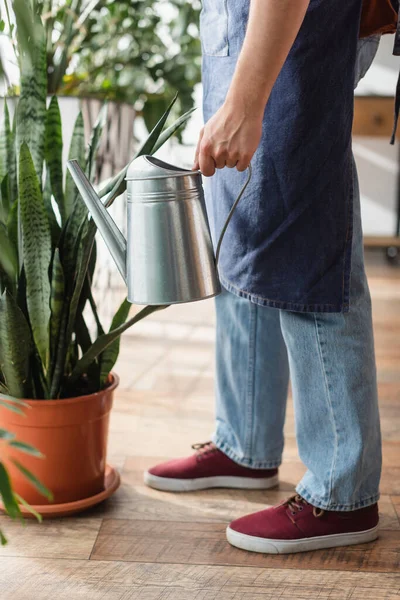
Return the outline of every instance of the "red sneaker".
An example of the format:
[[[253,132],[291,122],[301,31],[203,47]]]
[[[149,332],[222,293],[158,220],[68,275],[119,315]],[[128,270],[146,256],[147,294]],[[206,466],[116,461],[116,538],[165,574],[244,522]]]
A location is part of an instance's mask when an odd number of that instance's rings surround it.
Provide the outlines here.
[[[230,544],[239,548],[250,551],[273,554],[294,553],[370,542],[378,538],[378,524],[379,520],[377,504],[353,511],[342,512],[332,511],[326,511],[312,506],[299,495],[295,495],[277,506],[240,518],[232,522],[227,529],[227,538]]]
[[[225,455],[211,442],[200,444],[195,444],[191,447],[196,450],[195,454],[187,458],[170,460],[152,468],[144,474],[144,482],[149,486],[158,490],[178,492],[199,490],[219,487],[245,489],[268,489],[278,484],[278,469],[252,469],[239,465]]]

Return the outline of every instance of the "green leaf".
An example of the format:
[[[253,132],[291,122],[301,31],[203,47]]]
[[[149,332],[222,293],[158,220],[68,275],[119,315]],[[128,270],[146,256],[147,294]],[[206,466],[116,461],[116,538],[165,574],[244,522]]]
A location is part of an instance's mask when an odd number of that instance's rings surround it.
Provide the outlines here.
[[[8,390],[4,383],[1,380],[0,382],[0,394],[8,394]]]
[[[2,269],[13,285],[17,281],[19,269],[18,266],[18,258],[17,251],[12,242],[9,238],[7,229],[4,224],[0,223],[0,269]]]
[[[46,137],[45,154],[46,162],[50,175],[52,193],[58,205],[62,221],[64,223],[67,217],[64,198],[63,185],[62,150],[63,146],[62,137],[62,132],[61,117],[57,97],[53,96],[47,111],[46,128]]]
[[[7,540],[1,530],[0,531],[0,542],[1,546],[3,546],[7,544]]]
[[[46,373],[49,361],[49,325],[51,312],[50,307],[50,290],[49,271],[52,250],[50,230],[44,205],[30,152],[28,147],[25,143],[21,146],[19,174],[20,209],[22,228],[23,256],[27,286],[27,304],[34,341]]]
[[[10,199],[9,180],[8,175],[5,175],[1,181],[0,190],[0,223],[6,224],[7,222],[11,206]]]
[[[18,213],[19,201],[13,203],[13,205],[9,213],[7,222],[8,236],[14,247],[14,248],[18,249]]]
[[[12,433],[4,429],[0,429],[0,439],[10,441],[8,440],[12,440],[15,438],[15,434]]]
[[[23,416],[25,416],[25,413],[21,409],[16,406],[15,405],[6,403],[5,401],[0,398],[0,407],[6,408],[8,410],[16,414]]]
[[[19,504],[23,505],[37,520],[40,524],[43,521],[42,516],[23,498],[18,494],[14,492],[14,495]]]
[[[10,394],[18,398],[30,397],[31,390],[29,382],[31,347],[31,333],[27,322],[24,315],[12,296],[7,292],[0,297],[0,369]],[[9,409],[13,410],[10,403]],[[5,400],[1,401],[1,405]]]
[[[81,312],[78,312],[76,322],[76,333],[75,331],[77,341],[83,353],[87,352],[91,346],[92,342],[90,334],[83,315]]]
[[[30,445],[23,442],[21,442],[17,440],[12,440],[14,441],[10,441],[8,445],[28,454],[39,458],[43,458],[44,456],[42,453],[35,448]]]
[[[51,356],[55,355],[59,340],[63,308],[65,299],[64,296],[65,290],[63,269],[60,259],[59,249],[57,248],[54,254],[52,269],[51,294],[50,307],[51,305],[50,336],[50,340]]]
[[[51,234],[52,244],[55,248],[58,245],[61,233],[61,229],[59,225],[53,208],[52,201],[52,194],[51,183],[49,173],[47,173],[46,176],[45,185],[43,191],[43,200],[48,219]]]
[[[78,362],[74,370],[69,378],[69,385],[71,385],[78,380],[81,376],[85,374],[93,361],[125,331],[136,323],[154,312],[164,309],[169,305],[164,305],[160,306],[157,305],[153,306],[147,306],[141,310],[138,314],[125,323],[103,335],[97,338],[88,352],[84,354],[82,358]]]
[[[44,496],[50,501],[53,499],[53,495],[51,491],[50,491],[27,469],[18,461],[15,459],[10,459],[13,463],[18,469],[35,488]]]
[[[192,108],[180,117],[169,127],[163,131],[157,141],[152,150],[152,154],[155,154],[165,143],[165,142],[169,140],[179,128],[189,120],[192,114],[197,108]]]
[[[21,516],[20,510],[15,498],[12,490],[9,476],[7,471],[4,465],[0,461],[0,493],[6,511],[11,518],[17,518]]]
[[[0,395],[0,399],[6,402],[6,403],[20,406],[24,408],[31,409],[30,405],[25,402],[25,401],[15,397],[6,394],[1,392]]]
[[[105,127],[107,119],[108,105],[104,104],[101,109],[98,116],[92,131],[91,138],[89,143],[88,148],[86,163],[86,174],[90,181],[93,181],[95,176],[95,167],[96,159],[104,127]]]
[[[4,103],[3,116],[0,127],[0,178],[2,179],[9,171],[9,163],[11,156],[10,152],[12,144],[12,134],[10,124],[10,119],[8,106],[5,98]]]
[[[13,9],[16,21],[20,69],[20,94],[16,112],[16,146],[18,154],[23,142],[27,143],[29,147],[38,179],[41,183],[45,146],[46,106],[47,84],[46,39],[44,27],[40,17],[33,9],[31,0],[13,0]]]
[[[160,135],[172,108],[176,101],[177,96],[176,94],[166,111],[137,152],[135,154],[131,162],[136,158],[143,155],[150,155]],[[111,205],[114,200],[126,190],[126,183],[125,178],[130,162],[128,165],[99,192],[99,197],[107,196],[105,203],[107,207]]]
[[[100,356],[100,386],[103,387],[107,381],[108,376],[115,364],[119,355],[120,343],[120,336],[102,352]],[[110,328],[110,332],[123,325],[128,317],[132,305],[125,299],[119,308],[112,321]]]
[[[62,379],[65,372],[66,360],[68,349],[68,345],[66,342],[66,332],[68,320],[69,307],[69,303],[66,301],[63,308],[60,327],[60,334],[58,342],[58,346],[52,358],[51,370],[50,389],[49,397],[52,399],[58,399],[60,392],[60,388]]]
[[[77,240],[76,244],[78,248],[76,257],[74,275],[74,285],[71,298],[66,301],[62,315],[61,334],[62,338],[59,343],[53,372],[50,394],[52,398],[57,398],[60,391],[61,381],[65,371],[66,360],[68,351],[76,325],[76,318],[84,283],[86,279],[91,258],[91,254],[94,244],[96,231],[97,229],[93,221],[85,221],[82,224],[77,236]]]
[[[2,198],[3,209],[6,215],[17,195],[16,182],[16,168],[15,145],[15,131],[11,129],[9,112],[6,100],[4,100],[3,118],[0,128],[0,179],[3,179],[1,192]]]
[[[81,296],[84,283],[86,279],[90,262],[92,250],[94,246],[94,242],[95,234],[97,229],[93,221],[87,222],[89,223],[84,222],[81,229],[83,235],[80,235],[78,239],[82,239],[79,245],[76,267],[76,277],[75,284],[69,308],[67,332],[66,333],[66,342],[69,346],[75,326],[75,323]]]
[[[85,152],[85,142],[84,125],[82,113],[80,112],[75,122],[69,152],[69,159],[76,159],[84,171],[86,167]],[[66,216],[70,216],[74,208],[78,195],[78,191],[68,170],[67,169],[65,188],[65,208]],[[81,203],[84,207],[84,204],[81,200]]]

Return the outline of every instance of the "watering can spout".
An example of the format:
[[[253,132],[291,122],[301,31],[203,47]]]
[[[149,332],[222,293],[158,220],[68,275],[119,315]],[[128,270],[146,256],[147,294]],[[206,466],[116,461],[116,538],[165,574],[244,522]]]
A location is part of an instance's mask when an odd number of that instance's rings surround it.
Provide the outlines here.
[[[102,236],[125,282],[127,271],[126,265],[127,243],[125,239],[97,194],[76,160],[68,160],[67,165],[68,169],[78,189],[85,204]]]

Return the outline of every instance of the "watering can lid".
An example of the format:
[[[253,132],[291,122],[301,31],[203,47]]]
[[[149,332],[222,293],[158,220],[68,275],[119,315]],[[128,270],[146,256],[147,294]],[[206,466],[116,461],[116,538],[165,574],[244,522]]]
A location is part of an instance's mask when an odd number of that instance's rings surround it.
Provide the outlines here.
[[[143,155],[132,161],[128,168],[126,176],[126,180],[136,180],[153,179],[185,176],[192,175],[196,175],[200,173],[199,171],[193,171],[171,165],[159,159],[149,155]]]

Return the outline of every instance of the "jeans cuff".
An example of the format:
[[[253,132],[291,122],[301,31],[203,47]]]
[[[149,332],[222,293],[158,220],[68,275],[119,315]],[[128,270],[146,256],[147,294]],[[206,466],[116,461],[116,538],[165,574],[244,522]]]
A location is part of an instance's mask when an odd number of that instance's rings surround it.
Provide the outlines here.
[[[282,458],[278,458],[267,460],[255,460],[250,458],[244,457],[239,457],[235,452],[221,437],[215,435],[212,436],[212,440],[216,447],[227,456],[236,463],[244,467],[255,469],[271,469],[278,468],[282,462]]]
[[[324,510],[333,511],[341,511],[341,512],[357,510],[374,504],[379,500],[380,496],[379,492],[375,495],[362,499],[357,502],[350,504],[342,504],[332,503],[319,499],[315,498],[309,491],[300,484],[298,484],[295,490],[298,494],[313,506]]]

